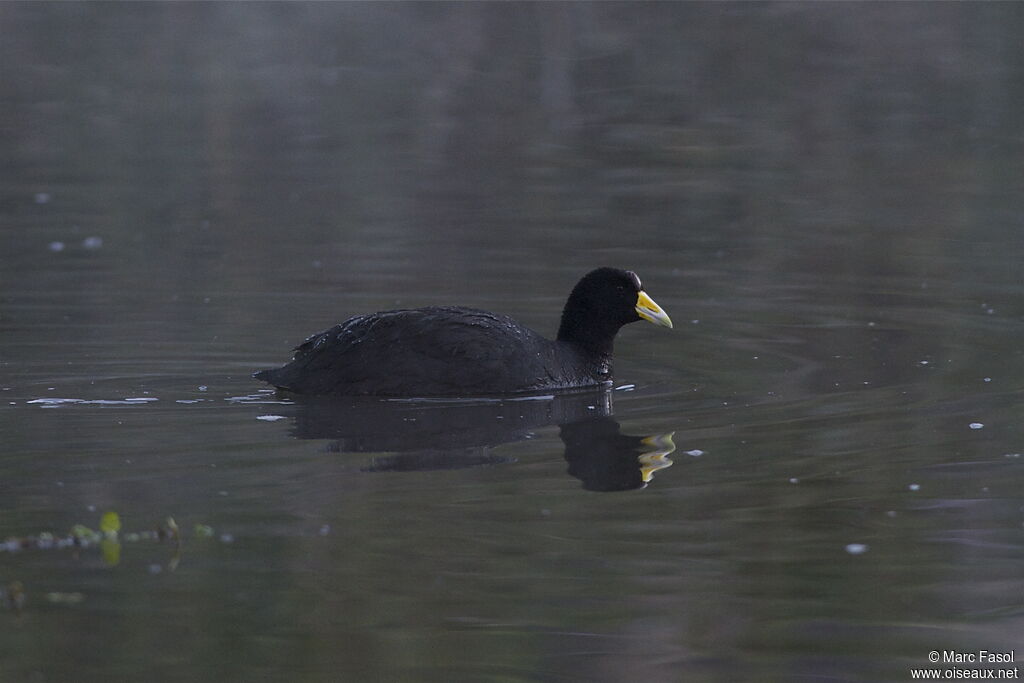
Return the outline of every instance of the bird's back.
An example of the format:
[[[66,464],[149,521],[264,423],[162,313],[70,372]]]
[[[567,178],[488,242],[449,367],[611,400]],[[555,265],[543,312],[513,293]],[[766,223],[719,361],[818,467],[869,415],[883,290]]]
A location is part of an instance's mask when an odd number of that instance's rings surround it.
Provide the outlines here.
[[[562,386],[579,386],[596,383],[572,354],[509,317],[475,309],[460,307],[432,307],[381,312],[358,316],[310,337],[296,349],[295,358],[281,369],[262,371],[255,376],[281,388],[299,393],[408,396],[495,394],[531,391]]]

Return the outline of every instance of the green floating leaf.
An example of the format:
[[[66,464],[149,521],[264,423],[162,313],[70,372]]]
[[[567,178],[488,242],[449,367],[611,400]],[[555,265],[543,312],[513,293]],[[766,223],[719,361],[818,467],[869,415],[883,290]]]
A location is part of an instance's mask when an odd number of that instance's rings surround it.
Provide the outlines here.
[[[86,526],[79,524],[75,524],[71,530],[71,536],[80,541],[85,542],[90,542],[98,540],[101,535]]]
[[[84,594],[77,592],[72,592],[68,593],[62,592],[50,592],[45,595],[47,601],[54,604],[69,605],[73,605],[81,603],[85,598]]]
[[[204,524],[196,523],[194,526],[194,533],[197,538],[208,538],[213,537],[214,533],[214,529],[210,526]]]
[[[121,522],[118,514],[113,511],[107,511],[102,515],[100,522],[100,530],[106,535],[115,535],[121,530]]]

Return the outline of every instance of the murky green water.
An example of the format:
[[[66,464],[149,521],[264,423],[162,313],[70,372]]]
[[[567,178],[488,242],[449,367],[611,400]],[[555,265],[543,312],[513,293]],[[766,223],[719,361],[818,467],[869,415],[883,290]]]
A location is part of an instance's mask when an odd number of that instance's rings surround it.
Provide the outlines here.
[[[909,680],[931,651],[1024,651],[1024,497],[1022,217],[1022,13],[1016,5],[530,5],[455,4],[84,4],[0,4],[0,542],[0,679],[7,681],[528,681]],[[453,302],[508,313],[552,335],[566,294],[582,272],[604,264],[634,269],[677,327],[628,326],[617,339],[616,391],[507,402],[278,402],[249,372],[280,363],[304,336],[359,312]],[[118,542],[56,548],[77,523],[96,530],[105,511],[120,515]],[[167,528],[171,517],[180,541],[132,535]]]

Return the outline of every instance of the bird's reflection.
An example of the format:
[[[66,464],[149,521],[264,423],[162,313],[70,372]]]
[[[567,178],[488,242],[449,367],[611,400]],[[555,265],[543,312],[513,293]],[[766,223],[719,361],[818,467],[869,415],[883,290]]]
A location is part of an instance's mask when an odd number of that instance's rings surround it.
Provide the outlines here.
[[[621,433],[619,424],[612,417],[612,391],[601,390],[516,398],[467,400],[392,400],[327,397],[295,397],[293,405],[280,407],[293,418],[292,435],[301,439],[329,439],[331,451],[357,453],[388,453],[375,456],[364,470],[374,472],[454,469],[514,462],[515,458],[494,452],[497,445],[533,438],[539,428],[558,425],[569,473],[581,481],[584,488],[596,491],[618,491],[645,487],[655,472],[671,465],[672,435],[632,436]]]
[[[596,491],[618,491],[639,488],[650,482],[655,472],[670,466],[672,462],[669,456],[675,449],[671,433],[646,437],[629,436],[620,432],[620,426],[613,418],[604,416],[591,420],[560,425],[560,435],[565,447],[564,457],[568,463],[568,473],[581,481],[585,489]]]

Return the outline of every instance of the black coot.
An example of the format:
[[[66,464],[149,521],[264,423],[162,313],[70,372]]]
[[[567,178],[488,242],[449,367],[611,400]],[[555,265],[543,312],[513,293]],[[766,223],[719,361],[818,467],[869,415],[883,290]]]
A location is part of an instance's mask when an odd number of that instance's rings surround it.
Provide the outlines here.
[[[641,319],[672,328],[670,317],[645,293],[635,272],[602,267],[585,275],[573,289],[563,311],[556,341],[551,341],[507,316],[465,307],[433,307],[378,312],[353,318],[309,338],[298,347],[292,361],[280,368],[257,372],[253,376],[284,390],[300,394],[360,395],[413,397],[498,395],[592,386],[610,381],[614,337],[621,326]]]

